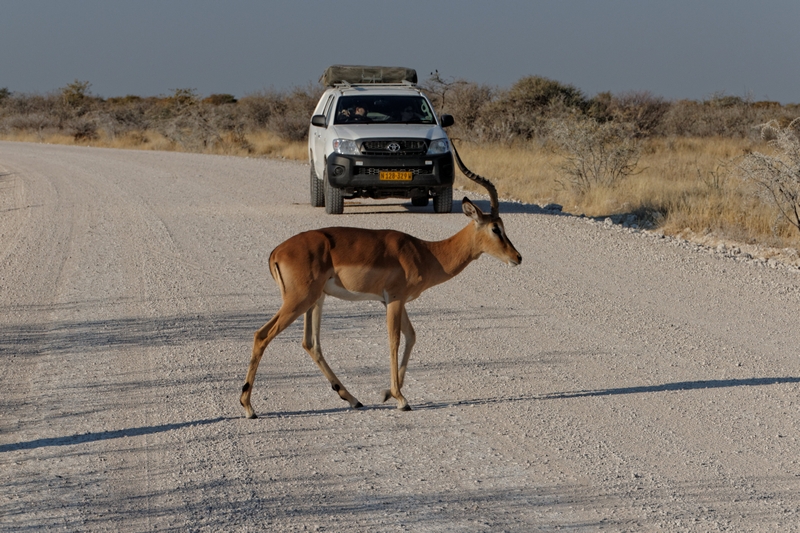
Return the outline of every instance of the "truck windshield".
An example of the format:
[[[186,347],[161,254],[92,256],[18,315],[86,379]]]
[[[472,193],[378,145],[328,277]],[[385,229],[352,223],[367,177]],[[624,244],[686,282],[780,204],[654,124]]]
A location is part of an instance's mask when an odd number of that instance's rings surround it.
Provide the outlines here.
[[[336,124],[359,123],[357,122],[370,123],[415,124],[435,124],[436,120],[433,111],[425,98],[418,96],[386,95],[360,96],[342,96],[338,100],[334,122]]]

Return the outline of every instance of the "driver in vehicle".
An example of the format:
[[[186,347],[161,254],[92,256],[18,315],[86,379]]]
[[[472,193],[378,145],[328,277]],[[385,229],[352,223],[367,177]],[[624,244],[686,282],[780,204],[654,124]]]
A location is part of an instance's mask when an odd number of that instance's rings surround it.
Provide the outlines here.
[[[340,112],[340,116],[344,117],[348,117],[352,116],[357,117],[366,117],[367,113],[365,108],[361,105],[357,105],[351,113],[351,109],[342,109]]]

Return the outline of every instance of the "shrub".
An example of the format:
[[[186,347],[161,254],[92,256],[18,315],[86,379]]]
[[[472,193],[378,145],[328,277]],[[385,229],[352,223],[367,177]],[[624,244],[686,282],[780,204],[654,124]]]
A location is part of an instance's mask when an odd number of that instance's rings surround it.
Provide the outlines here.
[[[647,135],[656,130],[670,107],[669,102],[662,98],[654,95],[648,91],[635,91],[620,94],[612,97],[608,103],[607,112],[612,120],[632,124],[640,135]]]
[[[285,140],[294,141],[302,141],[307,138],[309,123],[315,107],[323,91],[321,86],[309,85],[305,87],[296,87],[287,94],[283,93],[279,99],[276,107],[267,124],[267,130],[275,133]]]
[[[463,79],[445,78],[441,76],[437,70],[432,73],[428,79],[419,84],[420,87],[429,99],[438,113],[447,113],[446,109],[448,103],[447,99],[454,86],[466,83]]]
[[[715,95],[710,99],[702,102],[683,100],[674,103],[664,114],[660,126],[655,129],[655,133],[666,135],[704,137],[710,137],[719,136],[741,138],[750,138],[755,132],[752,126],[756,121],[756,110],[751,103],[741,98],[721,95]],[[769,109],[765,108],[761,112],[770,113]]]
[[[515,83],[509,90],[500,92],[494,100],[483,107],[480,117],[476,124],[486,139],[492,141],[511,142],[517,139],[527,140],[545,134],[548,119],[565,116],[575,112],[584,112],[587,108],[588,104],[581,91],[572,86],[538,76],[528,76]]]
[[[233,95],[229,94],[211,94],[211,95],[203,99],[202,102],[207,104],[216,105],[234,104],[237,103],[237,99]]]
[[[613,122],[600,123],[592,119],[579,117],[575,117],[568,119],[550,121],[550,138],[563,153],[565,159],[557,170],[572,187],[582,194],[596,186],[612,187],[628,176],[634,173],[641,153],[640,142],[635,138],[636,130],[630,124]]]
[[[587,102],[586,111],[586,115],[601,123],[606,122],[613,119],[613,113],[612,109],[614,105],[614,95],[610,92],[601,92]]]
[[[800,118],[796,118],[785,128],[780,127],[777,121],[771,121],[761,127],[762,138],[775,150],[775,154],[766,154],[755,151],[746,154],[739,163],[738,167],[744,178],[757,184],[765,200],[776,205],[783,217],[800,231],[800,136]]]
[[[240,99],[237,105],[241,109],[249,127],[252,129],[262,129],[266,127],[273,114],[277,112],[281,95],[277,92],[272,90],[249,94]]]
[[[98,138],[98,126],[96,121],[85,116],[71,120],[67,129],[75,141],[93,140]]]
[[[58,130],[58,121],[55,117],[48,113],[34,112],[35,113],[15,114],[3,118],[0,122],[0,129],[17,133],[30,132],[34,132],[40,135],[49,130]]]
[[[141,103],[144,99],[137,95],[127,95],[123,97],[112,97],[107,99],[106,102],[111,105],[115,106],[122,105],[128,105],[136,103]]]
[[[490,86],[468,82],[460,79],[450,82],[445,82],[438,77],[427,80],[420,86],[431,101],[439,114],[447,113],[457,117],[460,124],[467,128],[472,128],[480,113],[481,108],[493,99],[494,91]]]
[[[236,106],[242,108],[242,116],[250,130],[263,129],[276,134],[282,139],[292,141],[301,141],[307,139],[308,127],[314,109],[325,88],[317,84],[310,84],[304,87],[296,87],[287,92],[281,92],[272,89],[244,96]]]
[[[419,85],[431,101],[439,114],[447,113],[453,115],[455,119],[455,125],[450,128],[450,136],[464,140],[480,141],[484,138],[483,131],[479,124],[480,117],[487,105],[491,103],[495,95],[495,90],[487,85],[478,84],[459,79],[448,81],[440,77],[437,70],[428,80]]]
[[[500,100],[516,111],[529,114],[540,114],[553,104],[558,102],[569,108],[584,109],[587,102],[582,92],[573,86],[539,76],[527,76],[516,82]]]
[[[147,131],[151,126],[151,122],[146,113],[148,107],[139,100],[124,100],[117,104],[110,106],[100,113],[97,120],[112,138],[134,131]]]

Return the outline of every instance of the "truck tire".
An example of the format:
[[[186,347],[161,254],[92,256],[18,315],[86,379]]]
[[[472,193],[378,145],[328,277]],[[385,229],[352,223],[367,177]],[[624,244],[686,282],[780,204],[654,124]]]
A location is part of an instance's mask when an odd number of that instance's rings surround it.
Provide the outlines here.
[[[330,185],[327,178],[327,168],[323,174],[325,210],[327,214],[342,214],[344,209],[344,202],[341,190],[331,186]]]
[[[325,199],[323,185],[317,177],[313,163],[312,162],[310,172],[310,202],[312,207],[323,207],[325,204]]]
[[[452,212],[452,196],[453,192],[452,187],[447,187],[447,188],[439,190],[437,195],[433,197],[433,205],[435,213],[448,213]]]

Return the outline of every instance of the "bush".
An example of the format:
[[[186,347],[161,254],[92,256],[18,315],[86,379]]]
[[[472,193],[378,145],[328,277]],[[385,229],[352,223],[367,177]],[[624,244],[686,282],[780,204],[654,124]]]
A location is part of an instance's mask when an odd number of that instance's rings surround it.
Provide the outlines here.
[[[250,129],[264,129],[286,140],[293,141],[301,141],[307,138],[309,123],[315,107],[324,90],[322,86],[315,84],[310,84],[304,87],[296,87],[288,92],[280,92],[272,89],[244,96],[236,106],[241,107],[244,120]]]
[[[565,116],[577,112],[583,113],[589,105],[581,92],[573,86],[538,76],[528,76],[515,83],[509,90],[498,93],[497,98],[483,108],[477,124],[486,139],[507,142],[511,142],[517,139],[527,140],[545,134],[548,119]]]
[[[67,130],[71,134],[75,141],[93,140],[98,138],[98,126],[96,121],[90,118],[84,116],[72,120],[68,125]]]
[[[273,90],[268,90],[250,94],[243,97],[237,104],[246,119],[249,128],[254,129],[265,129],[272,115],[277,112],[278,107],[278,103],[281,97],[280,93]]]
[[[212,94],[201,101],[206,104],[216,105],[220,105],[233,104],[237,103],[237,99],[233,95],[229,94]]]
[[[641,153],[640,143],[636,138],[636,130],[631,124],[612,122],[601,123],[589,118],[574,117],[566,120],[550,121],[550,138],[563,153],[565,158],[563,163],[559,166],[559,172],[570,185],[581,194],[596,186],[612,187],[628,176],[634,173]]]
[[[664,114],[659,127],[655,128],[655,133],[670,136],[712,137],[717,136],[741,138],[747,138],[755,135],[752,125],[757,122],[758,110],[750,103],[741,98],[718,95],[702,102],[683,100],[674,103]],[[767,114],[771,111],[767,108],[762,108],[761,113]]]
[[[608,104],[607,112],[614,121],[632,124],[640,135],[648,135],[656,130],[670,107],[669,102],[662,98],[654,95],[647,91],[628,92],[612,97]]]
[[[131,100],[116,105],[110,106],[99,114],[97,119],[98,123],[112,138],[117,136],[122,135],[135,131],[147,131],[151,126],[151,122],[146,113],[147,107],[140,101]]]
[[[479,120],[486,106],[494,100],[495,90],[488,86],[469,82],[459,79],[448,81],[441,78],[437,71],[427,80],[420,85],[425,94],[429,98],[440,115],[445,113],[453,115],[456,123],[450,129],[450,136],[464,140],[481,141],[484,137],[483,132],[479,124]]]
[[[41,135],[47,131],[57,131],[59,126],[58,120],[52,114],[37,112],[23,114],[13,114],[0,120],[0,130],[8,132],[11,131],[16,133],[33,132]]]
[[[755,151],[745,155],[737,166],[744,178],[757,184],[765,200],[776,205],[782,216],[800,231],[800,118],[796,118],[785,128],[780,127],[777,121],[772,121],[760,127],[762,136],[776,152],[770,155]]]
[[[200,151],[229,143],[228,139],[232,138],[241,144],[245,127],[244,123],[236,111],[235,106],[223,106],[202,102],[194,91],[185,89],[179,89],[164,102],[164,119],[157,122],[157,130],[168,139],[180,145],[185,149],[191,151]]]

